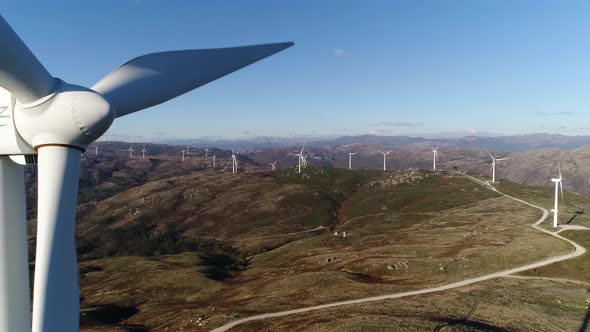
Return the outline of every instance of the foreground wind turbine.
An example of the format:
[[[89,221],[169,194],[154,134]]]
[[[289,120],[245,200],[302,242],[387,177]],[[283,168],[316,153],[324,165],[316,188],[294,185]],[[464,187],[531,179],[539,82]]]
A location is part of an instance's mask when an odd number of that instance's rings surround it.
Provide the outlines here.
[[[436,147],[436,148],[432,150],[433,154],[433,170],[436,170],[436,163],[438,156],[438,147]]]
[[[347,168],[352,169],[351,161],[352,157],[352,155],[356,155],[358,153],[354,152],[356,153],[348,153],[349,159],[349,167]]]
[[[384,152],[379,150],[377,151],[381,153],[382,155],[383,153],[383,170],[386,171],[386,156],[394,150],[390,150],[386,152]]]
[[[75,217],[82,151],[106,132],[115,119],[167,101],[289,47],[293,43],[281,43],[218,49],[172,51],[144,55],[131,60],[116,69],[90,88],[67,83],[51,75],[32,53],[4,19],[0,16],[0,87],[3,92],[0,101],[0,203],[0,238],[2,245],[0,252],[0,331],[31,331],[28,277],[24,176],[22,164],[38,159],[38,195],[37,236],[32,327],[33,332],[48,331],[71,332],[79,330],[79,291],[75,236]]]
[[[561,193],[561,199],[563,203],[563,193],[562,176],[561,171],[559,166],[559,178],[552,178],[551,181],[555,183],[555,194],[554,207],[555,208],[550,211],[553,212],[553,227],[558,227],[558,191],[562,192]]]
[[[496,163],[498,161],[508,160],[510,158],[495,158],[490,152],[486,150],[486,151],[490,156],[492,158],[492,162],[490,170],[492,174],[492,183],[495,183]]]

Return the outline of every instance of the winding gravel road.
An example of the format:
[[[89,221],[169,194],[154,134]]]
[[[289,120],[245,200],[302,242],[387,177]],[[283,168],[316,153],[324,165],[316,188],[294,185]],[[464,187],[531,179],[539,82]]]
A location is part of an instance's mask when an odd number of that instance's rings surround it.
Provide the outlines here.
[[[543,211],[543,216],[531,226],[538,230],[568,242],[574,246],[575,250],[567,254],[561,255],[518,267],[485,275],[435,287],[417,290],[350,300],[331,303],[283,311],[257,315],[241,319],[234,321],[212,330],[212,332],[218,332],[227,331],[234,327],[247,322],[296,314],[336,307],[355,304],[393,299],[438,292],[457,288],[500,277],[507,277],[513,274],[559,262],[577,257],[585,253],[586,249],[580,245],[554,232],[545,229],[539,226],[548,217],[549,213],[546,209],[520,199],[504,194],[488,183],[467,175],[462,175],[465,177],[496,192],[501,195]]]

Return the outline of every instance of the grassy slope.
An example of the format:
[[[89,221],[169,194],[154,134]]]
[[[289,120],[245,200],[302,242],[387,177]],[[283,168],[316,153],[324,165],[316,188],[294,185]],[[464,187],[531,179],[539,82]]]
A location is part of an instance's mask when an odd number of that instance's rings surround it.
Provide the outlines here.
[[[308,169],[303,176],[287,171],[278,173],[275,178],[256,175],[224,176],[214,179],[195,175],[148,184],[126,198],[120,195],[106,201],[105,211],[124,211],[125,218],[114,220],[106,226],[115,229],[158,216],[167,222],[166,213],[175,215],[171,220],[191,238],[209,231],[216,236],[228,237],[262,234],[270,234],[317,225],[328,225],[360,217],[336,230],[347,230],[347,238],[326,234],[317,236],[282,239],[262,253],[249,257],[247,270],[226,251],[216,254],[199,247],[197,252],[169,256],[108,258],[83,263],[95,270],[82,278],[84,305],[111,304],[138,307],[140,312],[126,321],[160,330],[185,328],[197,330],[215,326],[240,316],[385,293],[449,282],[517,265],[568,250],[564,243],[533,231],[529,225],[540,216],[540,212],[496,195],[462,178],[428,172],[364,172],[333,169]],[[230,243],[237,249],[247,248],[248,241]],[[408,268],[392,269],[387,267],[408,261]],[[206,317],[206,326],[198,326],[196,320],[198,316]],[[89,222],[87,231],[102,229],[95,223]],[[170,197],[170,187],[184,188]],[[199,211],[198,218],[188,222],[193,211]],[[181,201],[171,209],[163,211],[168,205]],[[210,227],[208,220],[216,222],[219,227]],[[370,218],[361,216],[374,213],[381,213]],[[146,281],[137,280],[137,276],[147,276]],[[157,214],[145,206],[156,207]]]

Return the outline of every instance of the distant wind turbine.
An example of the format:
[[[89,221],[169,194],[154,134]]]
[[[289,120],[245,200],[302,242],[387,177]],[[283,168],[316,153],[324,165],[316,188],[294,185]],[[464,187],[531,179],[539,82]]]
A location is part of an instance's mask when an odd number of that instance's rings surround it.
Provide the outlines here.
[[[238,161],[235,154],[233,150],[232,151],[232,173],[235,174],[238,172]]]
[[[298,173],[302,173],[301,172],[302,163],[305,162],[303,155],[303,153],[304,147],[302,147],[300,151],[301,152],[295,152],[289,155],[294,155],[298,157]]]
[[[352,169],[351,158],[352,160],[352,155],[356,155],[358,153],[354,152],[356,153],[348,153],[349,159],[349,167],[347,168]]]
[[[436,170],[436,163],[438,156],[438,145],[436,148],[432,150],[433,154],[433,170]]]
[[[561,195],[561,199],[563,203],[563,191],[562,176],[560,166],[559,168],[559,178],[552,178],[551,181],[556,184],[555,185],[555,196],[554,207],[555,208],[550,211],[553,212],[553,226],[554,228],[558,227],[558,191],[560,191]]]
[[[146,159],[145,158],[145,156],[147,152],[145,145],[144,143],[143,148],[141,152],[142,152],[142,160]]]
[[[493,156],[490,152],[486,150],[486,151],[490,156],[492,158],[492,162],[490,170],[492,173],[492,183],[495,183],[496,162],[497,161],[507,160],[510,158],[500,158],[498,159]]]
[[[98,143],[95,147],[95,156],[98,156],[98,149],[99,151]]]
[[[384,152],[379,150],[377,151],[381,153],[382,155],[383,153],[383,170],[386,171],[386,156],[394,150],[390,150],[386,152]]]
[[[181,149],[181,156],[182,154],[181,161],[184,162],[185,160],[185,154],[186,152],[184,148],[182,151]]]
[[[214,155],[212,156],[213,160],[213,167],[216,167],[216,156]]]
[[[208,149],[209,148],[205,147],[205,157],[208,158]]]
[[[272,171],[275,171],[276,169],[277,160],[276,160],[272,163],[270,163],[271,167],[272,167]]]
[[[131,144],[129,149],[127,150],[129,153],[129,159],[133,159],[133,152],[135,152],[133,148],[133,145]]]

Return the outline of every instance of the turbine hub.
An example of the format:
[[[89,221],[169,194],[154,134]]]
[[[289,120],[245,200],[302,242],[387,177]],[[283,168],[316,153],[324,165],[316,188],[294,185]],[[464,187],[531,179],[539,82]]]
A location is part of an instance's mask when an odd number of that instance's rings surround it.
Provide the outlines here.
[[[108,130],[115,117],[115,112],[107,100],[98,93],[85,87],[69,84],[57,79],[55,92],[33,103],[16,105],[14,119],[17,130],[26,143],[36,149],[45,145],[58,145],[69,146],[83,150]]]

